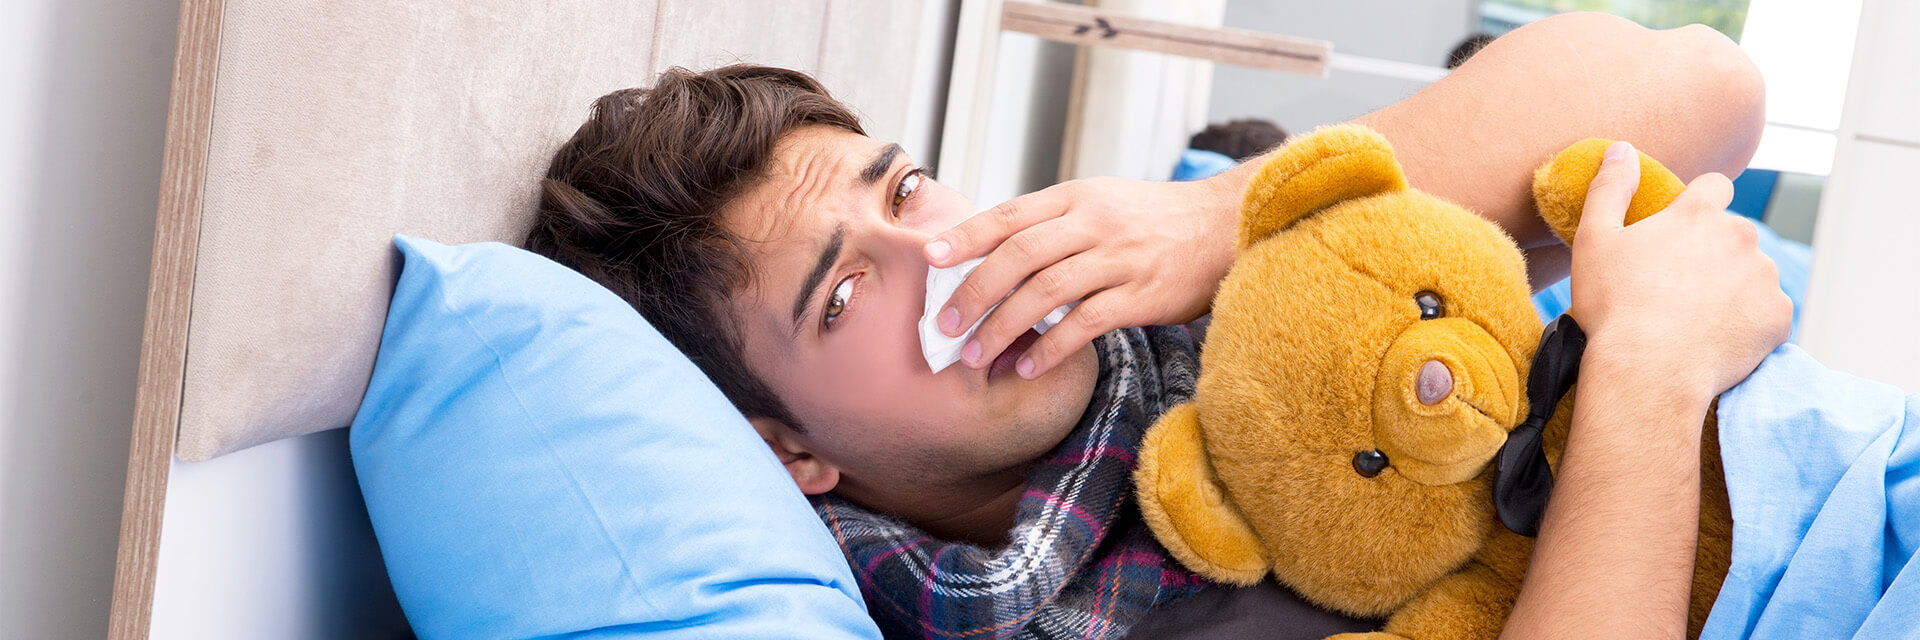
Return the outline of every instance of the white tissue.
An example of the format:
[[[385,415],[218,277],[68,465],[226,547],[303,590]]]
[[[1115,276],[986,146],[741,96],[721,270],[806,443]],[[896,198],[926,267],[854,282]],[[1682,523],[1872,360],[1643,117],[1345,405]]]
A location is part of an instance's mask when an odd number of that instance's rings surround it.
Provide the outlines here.
[[[964,344],[973,337],[987,314],[998,306],[998,302],[960,336],[948,337],[939,330],[937,315],[965,279],[985,258],[978,258],[945,268],[930,268],[927,277],[927,295],[922,316],[918,325],[923,354],[933,372],[939,372],[960,359],[960,352]],[[1078,302],[1073,302],[1055,309],[1033,326],[1036,331],[1043,334],[1060,322]]]

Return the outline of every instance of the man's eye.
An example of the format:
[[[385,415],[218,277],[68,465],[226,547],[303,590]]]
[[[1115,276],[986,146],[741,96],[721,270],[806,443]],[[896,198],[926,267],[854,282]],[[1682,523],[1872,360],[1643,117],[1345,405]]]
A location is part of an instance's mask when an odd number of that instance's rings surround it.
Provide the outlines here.
[[[903,176],[892,197],[892,206],[896,214],[901,206],[918,190],[926,176],[926,169],[916,168]]]
[[[823,324],[830,327],[846,309],[853,294],[854,277],[845,278],[835,287],[823,309]]]

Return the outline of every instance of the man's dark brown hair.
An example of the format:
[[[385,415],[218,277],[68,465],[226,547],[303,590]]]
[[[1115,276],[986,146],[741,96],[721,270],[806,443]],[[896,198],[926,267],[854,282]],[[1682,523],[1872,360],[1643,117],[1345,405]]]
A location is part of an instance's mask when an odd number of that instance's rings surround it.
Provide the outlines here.
[[[1456,69],[1467,60],[1494,40],[1495,36],[1485,33],[1475,33],[1462,40],[1449,54],[1444,67],[1449,70]]]
[[[1247,118],[1212,124],[1190,138],[1189,148],[1216,152],[1242,162],[1281,144],[1287,137],[1286,132],[1271,121],[1255,118]]]
[[[761,177],[778,141],[786,133],[806,125],[826,125],[864,134],[857,116],[810,77],[797,71],[752,65],[734,65],[697,73],[676,67],[662,74],[652,88],[619,90],[597,99],[586,123],[557,151],[542,185],[539,210],[523,246],[582,273],[621,296],[708,375],[744,415],[774,418],[800,429],[792,413],[745,362],[742,339],[724,301],[752,278],[743,241],[720,225],[721,209]]]

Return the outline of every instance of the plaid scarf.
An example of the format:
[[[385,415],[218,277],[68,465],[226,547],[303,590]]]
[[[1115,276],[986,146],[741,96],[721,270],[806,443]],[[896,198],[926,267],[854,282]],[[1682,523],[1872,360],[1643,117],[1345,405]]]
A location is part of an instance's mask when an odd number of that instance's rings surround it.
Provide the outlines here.
[[[1007,547],[996,549],[935,539],[920,529],[829,495],[815,498],[815,507],[847,555],[876,621],[888,638],[973,639],[1120,639],[1154,605],[1195,593],[1207,583],[1180,567],[1152,537],[1133,500],[1130,480],[1142,434],[1161,413],[1193,396],[1197,366],[1194,344],[1183,327],[1153,327],[1112,332],[1095,341],[1101,365],[1094,396],[1075,430],[1038,465],[1020,501]]]

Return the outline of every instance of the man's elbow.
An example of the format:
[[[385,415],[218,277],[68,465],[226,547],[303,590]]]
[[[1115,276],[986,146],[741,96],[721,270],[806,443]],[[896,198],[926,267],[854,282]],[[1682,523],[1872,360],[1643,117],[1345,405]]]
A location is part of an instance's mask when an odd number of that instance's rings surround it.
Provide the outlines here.
[[[1676,48],[1687,52],[1681,70],[1681,90],[1688,94],[1693,106],[1691,118],[1699,120],[1693,124],[1718,139],[1713,157],[1705,158],[1707,165],[1704,169],[1734,176],[1744,169],[1757,148],[1765,121],[1765,85],[1759,69],[1734,41],[1710,27],[1696,24],[1662,32],[1661,36],[1679,40]]]
[[[1625,101],[1637,113],[1623,114],[1625,120],[1642,122],[1641,133],[1678,143],[1659,158],[1686,179],[1709,171],[1734,176],[1744,169],[1757,147],[1765,119],[1765,86],[1757,66],[1735,42],[1712,28],[1697,24],[1674,29],[1652,30],[1615,15],[1576,12],[1549,17],[1515,31],[1504,38],[1523,38],[1528,42],[1556,42],[1580,52],[1602,52],[1611,68],[1593,75],[1600,95],[1634,95]],[[1655,148],[1667,146],[1648,139]]]

